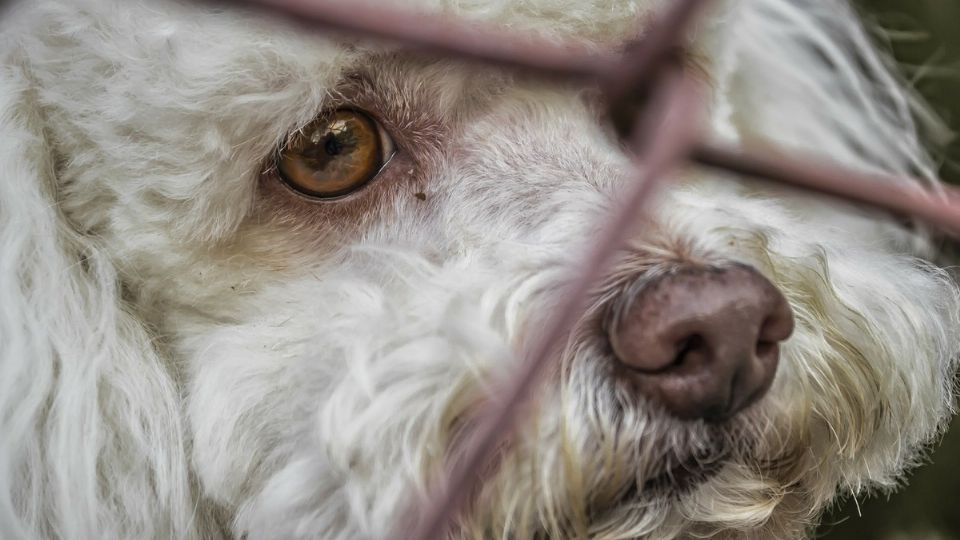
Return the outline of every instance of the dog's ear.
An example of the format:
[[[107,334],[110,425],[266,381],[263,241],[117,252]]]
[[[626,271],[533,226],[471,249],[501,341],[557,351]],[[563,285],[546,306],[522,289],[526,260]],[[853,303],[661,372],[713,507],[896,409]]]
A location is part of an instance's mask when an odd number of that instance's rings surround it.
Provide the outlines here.
[[[176,390],[142,323],[123,304],[115,269],[93,239],[77,232],[59,210],[55,156],[46,135],[39,91],[31,85],[30,71],[16,51],[6,51],[0,61],[0,435],[0,538],[123,538],[188,537],[191,500]]]
[[[815,0],[758,0],[725,4],[732,12],[719,19],[708,48],[719,51],[714,73],[718,99],[715,130],[749,146],[775,146],[803,156],[825,156],[827,160],[869,172],[882,172],[892,177],[917,179],[926,188],[939,189],[938,168],[929,150],[950,140],[949,131],[897,71],[893,61],[872,38],[858,12],[846,2],[819,2]],[[926,258],[935,256],[930,231],[915,221],[901,218],[899,227],[892,220],[883,227],[884,240],[899,250]],[[877,233],[876,221],[865,221],[868,235]]]
[[[884,56],[868,33],[858,13],[846,2],[819,2],[815,0],[761,0],[736,3],[721,25],[724,47],[720,86],[728,101],[729,119],[742,139],[771,140],[783,146],[829,157],[851,166],[920,178],[932,184],[936,183],[936,169],[920,136],[920,131],[934,139],[942,137],[945,129],[925,108],[922,101],[895,72],[892,60]]]

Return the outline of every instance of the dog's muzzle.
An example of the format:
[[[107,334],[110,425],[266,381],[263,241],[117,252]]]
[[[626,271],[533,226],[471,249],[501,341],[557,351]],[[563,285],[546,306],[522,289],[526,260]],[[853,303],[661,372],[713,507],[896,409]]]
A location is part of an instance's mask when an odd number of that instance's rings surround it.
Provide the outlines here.
[[[650,281],[634,298],[627,300],[606,328],[611,347],[622,369],[618,369],[646,398],[663,406],[669,413],[681,419],[726,420],[760,398],[772,384],[779,359],[779,343],[789,337],[794,327],[793,317],[787,301],[777,288],[757,271],[747,265],[734,265],[721,268],[687,265]]]

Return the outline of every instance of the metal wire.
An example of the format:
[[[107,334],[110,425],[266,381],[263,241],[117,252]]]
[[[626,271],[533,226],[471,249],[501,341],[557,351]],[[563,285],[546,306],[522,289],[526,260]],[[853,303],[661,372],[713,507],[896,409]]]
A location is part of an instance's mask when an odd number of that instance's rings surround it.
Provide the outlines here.
[[[703,101],[693,80],[683,75],[676,59],[681,56],[685,31],[707,0],[678,0],[650,26],[648,35],[622,55],[602,54],[576,44],[567,44],[514,34],[484,25],[356,2],[313,0],[221,0],[226,3],[259,10],[307,29],[345,32],[393,42],[430,55],[448,55],[598,87],[606,96],[609,116],[629,144],[639,165],[636,180],[600,229],[602,233],[575,274],[569,292],[545,324],[545,328],[511,379],[490,398],[455,462],[443,474],[429,498],[412,511],[412,521],[399,524],[395,536],[419,540],[442,538],[477,488],[499,452],[523,417],[524,407],[548,367],[552,345],[564,339],[584,311],[590,291],[599,280],[633,225],[642,220],[646,203],[669,173],[687,162],[783,184],[917,218],[955,237],[960,237],[960,193],[946,186],[935,194],[920,187],[920,182],[861,173],[807,158],[801,159],[781,153],[761,153],[701,141],[700,122]]]

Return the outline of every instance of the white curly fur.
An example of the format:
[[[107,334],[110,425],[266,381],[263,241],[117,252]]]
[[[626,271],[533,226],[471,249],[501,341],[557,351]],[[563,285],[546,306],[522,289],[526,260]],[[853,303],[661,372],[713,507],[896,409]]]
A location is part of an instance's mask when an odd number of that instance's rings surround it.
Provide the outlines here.
[[[600,128],[585,96],[488,68],[414,56],[340,36],[306,35],[249,14],[154,0],[37,0],[7,8],[0,31],[0,538],[384,538],[425,488],[457,438],[563,288],[577,253],[630,175],[630,165]],[[924,239],[879,213],[693,169],[657,203],[656,219],[629,245],[613,275],[637,278],[683,261],[751,263],[779,287],[790,301],[797,323],[769,395],[727,425],[679,422],[627,392],[605,370],[608,360],[586,322],[557,354],[562,368],[455,537],[528,538],[802,537],[836,496],[892,487],[951,414],[960,300],[950,276],[920,258],[932,255]],[[696,56],[711,81],[711,128],[715,135],[744,145],[775,144],[859,167],[937,180],[910,118],[915,102],[888,71],[846,5],[812,0],[732,0],[716,6],[695,33]],[[276,145],[326,108],[353,105],[377,115],[401,150],[376,181],[344,203],[312,204],[281,188],[269,166]],[[637,33],[656,5],[652,0],[422,0],[416,7],[494,22],[514,29],[612,47]],[[673,494],[643,490],[644,482],[691,455],[723,460],[718,471],[691,489]],[[595,311],[622,291],[614,279],[596,299]]]

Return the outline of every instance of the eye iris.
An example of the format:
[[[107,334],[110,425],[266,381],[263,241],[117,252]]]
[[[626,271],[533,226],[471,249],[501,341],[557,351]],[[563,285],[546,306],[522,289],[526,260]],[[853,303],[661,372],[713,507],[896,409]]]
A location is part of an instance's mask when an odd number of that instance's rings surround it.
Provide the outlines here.
[[[378,129],[373,120],[361,112],[350,110],[338,110],[313,122],[292,138],[281,152],[278,167],[281,176],[294,188],[309,195],[320,197],[331,197],[345,194],[359,187],[374,176],[383,164]]]

